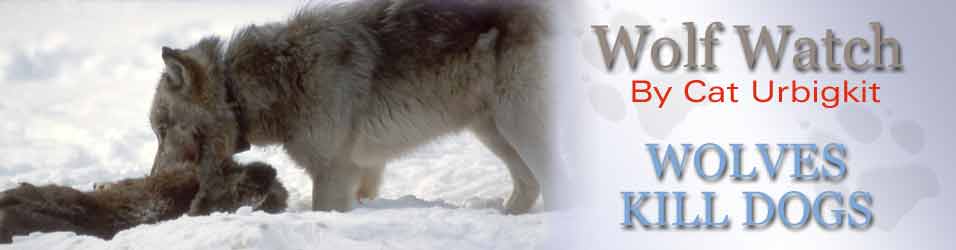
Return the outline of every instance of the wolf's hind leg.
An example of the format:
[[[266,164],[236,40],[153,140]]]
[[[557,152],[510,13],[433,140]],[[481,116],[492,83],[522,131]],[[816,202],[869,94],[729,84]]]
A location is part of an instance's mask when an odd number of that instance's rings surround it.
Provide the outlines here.
[[[505,206],[506,213],[513,214],[522,214],[528,212],[534,204],[539,196],[540,190],[539,184],[531,170],[515,149],[500,133],[493,119],[489,117],[478,122],[472,127],[472,131],[482,142],[489,149],[505,163],[509,171],[513,181],[513,191]]]

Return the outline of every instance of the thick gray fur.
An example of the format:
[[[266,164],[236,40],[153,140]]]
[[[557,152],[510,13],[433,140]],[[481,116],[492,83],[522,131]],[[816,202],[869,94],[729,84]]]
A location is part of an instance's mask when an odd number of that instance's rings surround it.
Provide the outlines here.
[[[227,44],[212,36],[185,50],[164,48],[163,57],[167,65],[153,101],[150,121],[160,141],[156,165],[199,160],[202,187],[192,206],[192,214],[209,213],[206,204],[221,198],[216,187],[223,185],[218,163],[240,150],[244,141],[257,145],[283,145],[293,160],[307,171],[313,182],[313,209],[347,211],[358,198],[375,198],[386,164],[417,147],[445,135],[469,129],[506,164],[514,182],[514,190],[505,207],[507,213],[525,213],[532,207],[542,190],[549,205],[557,200],[551,191],[550,148],[547,138],[548,111],[545,107],[548,27],[546,11],[538,2],[509,1],[373,0],[305,7],[287,21],[241,28]],[[166,138],[170,128],[191,138]]]

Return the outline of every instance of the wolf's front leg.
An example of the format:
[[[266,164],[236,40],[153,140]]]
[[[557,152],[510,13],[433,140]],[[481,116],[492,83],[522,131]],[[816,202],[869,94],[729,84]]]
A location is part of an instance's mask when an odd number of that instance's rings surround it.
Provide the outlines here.
[[[308,170],[313,183],[312,198],[313,211],[334,211],[345,212],[351,210],[352,206],[357,200],[357,195],[360,186],[362,175],[361,169],[352,164],[340,163],[328,166]]]
[[[342,212],[349,211],[356,198],[361,178],[361,169],[347,161],[335,160],[334,152],[343,147],[330,145],[336,145],[325,140],[301,136],[285,145],[286,151],[296,164],[305,169],[312,181],[312,203],[314,211],[338,211]],[[315,135],[320,133],[311,133]]]

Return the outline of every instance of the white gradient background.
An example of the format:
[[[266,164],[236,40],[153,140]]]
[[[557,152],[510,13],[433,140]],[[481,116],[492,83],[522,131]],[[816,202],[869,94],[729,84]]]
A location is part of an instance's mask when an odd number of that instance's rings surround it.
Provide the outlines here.
[[[951,151],[955,106],[949,98],[956,89],[952,82],[954,49],[951,44],[955,37],[947,26],[955,22],[952,13],[954,5],[945,1],[799,1],[593,1],[579,3],[577,14],[565,16],[573,32],[566,38],[574,40],[567,50],[576,52],[571,61],[558,66],[579,76],[561,81],[559,130],[578,135],[567,141],[564,152],[585,184],[574,195],[582,205],[565,224],[576,225],[561,231],[572,239],[567,248],[592,249],[952,249],[956,240],[954,185],[950,178],[956,178]],[[826,189],[845,193],[861,190],[873,194],[874,226],[861,232],[847,227],[827,232],[814,223],[800,230],[787,230],[778,219],[766,230],[747,230],[742,224],[745,219],[743,191],[761,191],[777,197],[789,190],[803,191],[811,200]],[[904,72],[796,72],[790,62],[795,50],[791,43],[801,36],[817,40],[822,58],[824,51],[820,40],[830,28],[843,42],[858,36],[873,42],[869,22],[882,21],[885,37],[894,37],[902,43]],[[657,181],[644,143],[674,144],[687,143],[698,145],[711,142],[726,146],[731,143],[745,143],[744,165],[758,167],[759,181],[738,183],[727,178],[708,184],[696,177],[689,163],[683,181],[675,181],[671,171],[663,181]],[[703,209],[700,191],[717,191],[716,210],[731,217],[730,230],[623,229],[622,191],[688,191],[688,219]],[[794,182],[788,177],[792,164],[785,164],[777,181],[771,181],[761,167],[754,143],[814,143],[821,146],[829,142],[844,143],[848,149],[848,177],[840,182]],[[880,104],[845,105],[825,111],[817,104],[759,104],[750,99],[750,80],[801,80],[878,82],[881,86]],[[650,46],[656,38],[673,37],[686,50],[686,34],[681,23],[695,21],[700,37],[710,22],[722,21],[727,29],[716,37],[722,42],[716,49],[717,73],[689,73],[682,68],[672,73],[658,72],[650,62]],[[622,55],[615,70],[609,73],[604,68],[596,38],[589,26],[610,24],[612,39],[619,25],[651,24],[653,29],[636,72],[630,72]],[[794,31],[779,71],[772,70],[764,57],[755,72],[748,69],[733,25],[752,25],[751,38],[755,39],[762,25],[767,25],[776,39],[776,25],[793,25]],[[691,104],[682,98],[683,83],[696,77],[712,84],[738,83],[740,104]],[[667,105],[659,111],[654,104],[630,104],[630,82],[634,79],[649,79],[656,84],[662,81],[675,86]],[[649,200],[644,213],[653,222],[656,218],[656,200]],[[674,202],[669,205],[669,222],[673,222]],[[698,48],[698,63],[703,63],[703,49]],[[842,46],[837,54],[838,62],[842,60]],[[869,58],[858,54],[858,60]]]

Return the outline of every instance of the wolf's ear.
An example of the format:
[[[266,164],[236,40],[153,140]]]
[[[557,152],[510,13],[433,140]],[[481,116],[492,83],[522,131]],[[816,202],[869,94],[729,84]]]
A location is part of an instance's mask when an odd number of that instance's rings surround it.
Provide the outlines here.
[[[175,90],[181,89],[184,86],[189,84],[190,80],[189,68],[186,67],[188,64],[187,60],[190,60],[179,50],[163,46],[162,49],[162,58],[164,61],[166,67],[162,77],[166,80],[168,89]]]
[[[162,57],[165,61],[168,58],[172,57],[175,53],[177,53],[174,49],[164,46],[162,48]]]

